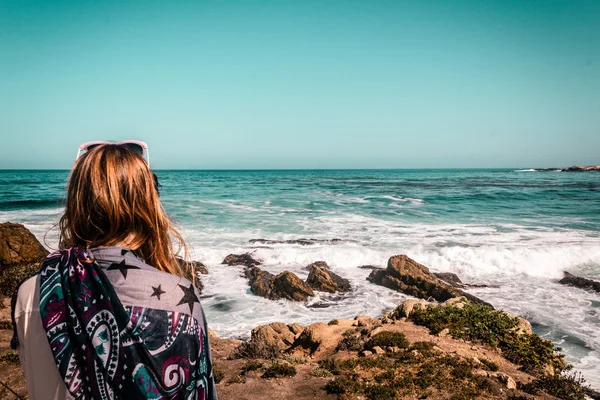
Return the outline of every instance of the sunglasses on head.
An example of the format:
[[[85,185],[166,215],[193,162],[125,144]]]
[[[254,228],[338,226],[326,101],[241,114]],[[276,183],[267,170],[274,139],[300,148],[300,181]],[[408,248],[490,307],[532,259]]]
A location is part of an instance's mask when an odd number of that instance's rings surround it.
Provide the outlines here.
[[[149,165],[149,156],[148,147],[146,143],[142,141],[130,140],[123,141],[114,142],[108,141],[93,141],[84,143],[80,145],[78,150],[77,157],[78,158],[86,152],[91,150],[96,147],[105,144],[112,144],[121,145],[126,147],[132,150],[143,157]]]

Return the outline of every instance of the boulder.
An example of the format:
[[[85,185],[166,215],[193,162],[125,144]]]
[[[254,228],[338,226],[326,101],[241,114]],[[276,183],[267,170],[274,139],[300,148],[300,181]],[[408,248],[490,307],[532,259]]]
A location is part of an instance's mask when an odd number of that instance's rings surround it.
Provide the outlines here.
[[[334,325],[329,325],[319,322],[307,326],[297,338],[292,346],[291,351],[306,353],[314,356],[318,355],[333,354],[336,350],[339,343],[343,338],[342,333],[347,329]]]
[[[207,268],[202,262],[198,261],[189,261],[188,263],[195,269],[197,273],[204,274],[208,274],[208,270]],[[185,262],[186,261],[179,257],[175,257],[178,263],[182,268]]]
[[[346,292],[352,290],[348,280],[343,278],[329,270],[314,263],[310,265],[309,274],[306,282],[312,289],[331,293],[340,292]]]
[[[251,341],[256,342],[261,342],[268,346],[273,346],[280,351],[286,351],[293,343],[298,335],[286,324],[279,322],[275,322],[270,324],[257,327],[252,330],[251,335]]]
[[[314,293],[310,287],[294,274],[288,271],[285,271],[275,276],[268,272],[253,266],[246,270],[246,276],[249,280],[251,289],[255,294],[272,300],[283,299],[298,301],[306,301],[310,296],[314,296]]]
[[[21,281],[36,273],[40,268],[44,259],[48,254],[48,252],[30,231],[22,225],[8,222],[0,224],[0,296],[11,296],[18,285]]]
[[[418,263],[405,255],[392,256],[388,261],[388,265],[386,269],[374,269],[367,279],[371,282],[380,285],[393,289],[418,298],[427,299],[432,298],[440,302],[442,302],[454,297],[464,296],[473,302],[482,304],[491,305],[457,288],[453,287],[442,281],[430,272],[428,268]]]
[[[565,271],[564,276],[559,282],[561,284],[572,286],[587,290],[592,290],[596,292],[600,293],[600,282],[585,278],[576,276],[570,273]]]
[[[261,262],[255,260],[250,254],[246,253],[240,255],[230,254],[223,260],[222,264],[226,264],[230,266],[245,265],[243,266],[249,267],[257,265],[261,265]]]
[[[49,253],[31,232],[21,224],[7,222],[5,223],[0,223],[0,268],[18,265],[36,263],[42,261]]]

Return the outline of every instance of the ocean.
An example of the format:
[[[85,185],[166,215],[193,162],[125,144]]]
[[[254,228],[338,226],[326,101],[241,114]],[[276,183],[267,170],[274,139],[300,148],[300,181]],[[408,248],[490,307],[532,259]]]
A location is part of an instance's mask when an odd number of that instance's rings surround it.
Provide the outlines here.
[[[600,173],[581,173],[504,169],[500,170],[318,170],[268,171],[157,171],[161,184],[161,197],[166,210],[180,228],[193,252],[193,258],[207,264],[211,274],[201,277],[204,283],[203,304],[210,326],[218,335],[232,338],[247,337],[253,327],[275,321],[309,323],[366,314],[377,317],[391,310],[407,296],[365,281],[370,271],[357,267],[363,265],[385,266],[389,257],[398,254],[406,254],[436,272],[454,272],[466,283],[484,284],[490,287],[468,290],[473,294],[508,312],[522,316],[532,322],[535,332],[562,347],[568,359],[595,389],[600,389],[600,295],[558,284],[563,271],[600,280]],[[57,226],[69,171],[20,171],[0,170],[0,222],[10,221],[25,224],[50,250],[57,247]],[[242,268],[219,265],[227,254],[249,252],[264,263],[263,268],[274,273],[287,269],[306,279],[305,265],[318,260],[326,261],[335,272],[351,281],[354,291],[344,295],[318,294],[306,304],[267,300],[251,294],[246,279],[241,276]],[[309,238],[338,241],[307,246],[295,244],[252,244],[248,240],[257,239],[288,239]]]

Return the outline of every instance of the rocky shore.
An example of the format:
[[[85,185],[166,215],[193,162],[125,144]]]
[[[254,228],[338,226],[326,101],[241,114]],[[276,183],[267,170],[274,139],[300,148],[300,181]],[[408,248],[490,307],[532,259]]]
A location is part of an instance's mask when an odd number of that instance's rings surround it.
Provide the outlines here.
[[[578,374],[574,373],[552,343],[534,334],[528,321],[499,310],[466,292],[469,288],[454,274],[432,274],[427,267],[404,255],[390,257],[387,267],[357,266],[372,269],[368,281],[405,293],[415,298],[401,303],[392,311],[382,316],[357,316],[353,319],[338,319],[306,325],[278,322],[256,327],[247,341],[220,338],[210,332],[215,373],[220,399],[418,399],[573,399],[600,398],[598,394],[587,388]],[[290,271],[273,274],[260,268],[261,262],[248,254],[232,254],[223,259],[223,264],[239,267],[253,293],[268,298],[303,302],[318,292],[352,292],[351,282],[331,271],[326,261],[316,261],[306,267],[309,276],[304,281]],[[47,252],[23,225],[0,223],[0,293],[8,296],[20,280],[36,270]],[[8,297],[0,300],[0,378],[20,395],[26,396],[25,381],[16,354],[8,348],[12,332]],[[565,284],[580,284],[582,288],[595,290],[589,281],[571,280]],[[194,263],[199,274],[210,274],[211,270],[198,261]],[[7,390],[0,386],[0,398],[12,398]]]
[[[574,166],[563,168],[548,168],[534,169],[537,171],[551,171],[572,172],[600,172],[600,165],[593,165],[589,166]]]

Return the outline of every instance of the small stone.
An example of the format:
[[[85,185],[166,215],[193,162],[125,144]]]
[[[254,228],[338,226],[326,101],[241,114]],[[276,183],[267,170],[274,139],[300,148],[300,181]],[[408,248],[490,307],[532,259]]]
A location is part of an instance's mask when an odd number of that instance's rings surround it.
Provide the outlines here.
[[[473,374],[479,376],[488,377],[489,375],[488,371],[476,369],[473,372]]]
[[[362,350],[364,351],[359,352],[359,356],[362,357],[367,357],[372,355],[373,354],[372,352],[367,350]]]
[[[382,355],[386,353],[385,349],[384,351],[380,346],[376,346],[374,347],[373,348],[373,352],[378,355]]]
[[[502,372],[497,372],[493,375],[500,381],[506,385],[507,389],[516,389],[517,386],[515,380],[507,374]]]
[[[437,346],[433,346],[432,349],[433,351],[440,352],[444,352],[444,350]]]
[[[423,355],[417,350],[412,350],[411,353],[412,354],[416,357],[419,358]]]
[[[392,353],[396,353],[400,352],[400,348],[396,346],[392,346],[387,348],[388,352]]]
[[[448,337],[450,332],[448,328],[445,328],[437,334],[438,337],[443,338]]]
[[[369,333],[369,337],[372,337],[376,335],[381,332],[387,330],[382,327],[376,327]]]
[[[354,318],[357,322],[358,326],[364,327],[376,325],[379,321],[378,321],[372,317],[363,315],[360,315]]]

